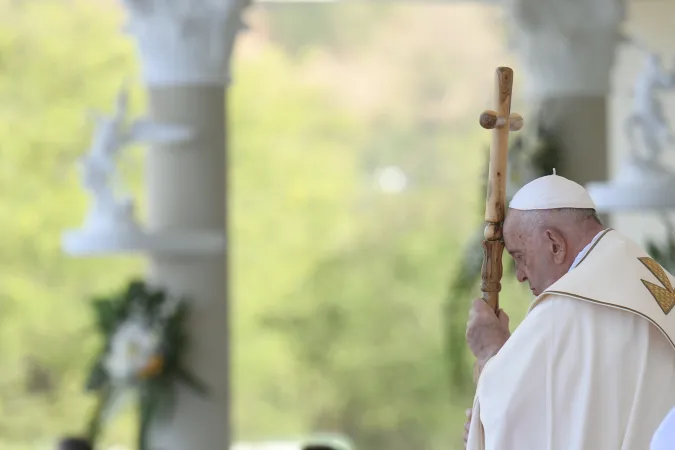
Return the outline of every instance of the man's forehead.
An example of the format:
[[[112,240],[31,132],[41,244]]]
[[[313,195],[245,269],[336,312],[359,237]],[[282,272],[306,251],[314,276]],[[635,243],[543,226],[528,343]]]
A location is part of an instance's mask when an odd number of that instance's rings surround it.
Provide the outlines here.
[[[527,216],[530,211],[516,210],[510,208],[506,211],[504,223],[505,228],[511,229],[512,231],[523,226],[525,224],[525,220]]]
[[[504,221],[503,226],[503,231],[505,236],[508,234],[513,234],[519,227],[519,223],[520,221],[517,213],[508,213]]]
[[[522,239],[522,233],[520,233],[520,222],[518,213],[511,210],[509,210],[504,221],[503,236],[506,250],[510,253],[516,250],[520,246]]]

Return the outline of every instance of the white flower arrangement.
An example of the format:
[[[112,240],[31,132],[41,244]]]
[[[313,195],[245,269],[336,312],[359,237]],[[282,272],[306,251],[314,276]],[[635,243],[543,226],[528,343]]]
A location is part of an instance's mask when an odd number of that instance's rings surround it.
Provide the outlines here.
[[[142,376],[148,369],[154,356],[158,353],[160,340],[159,333],[155,330],[145,327],[142,322],[136,318],[131,318],[130,320],[120,325],[118,330],[112,337],[110,349],[103,363],[106,371],[114,382],[127,383]]]
[[[87,389],[98,394],[99,403],[90,421],[88,437],[92,444],[96,442],[104,425],[113,415],[121,400],[126,398],[129,393],[137,394],[140,412],[140,421],[138,442],[139,450],[146,450],[148,446],[148,433],[150,426],[160,419],[167,419],[173,410],[176,383],[183,382],[201,394],[206,394],[206,388],[181,364],[187,341],[183,325],[188,312],[186,301],[168,295],[163,291],[150,288],[142,281],[132,281],[122,295],[94,300],[98,326],[106,343],[98,357],[90,374]]]

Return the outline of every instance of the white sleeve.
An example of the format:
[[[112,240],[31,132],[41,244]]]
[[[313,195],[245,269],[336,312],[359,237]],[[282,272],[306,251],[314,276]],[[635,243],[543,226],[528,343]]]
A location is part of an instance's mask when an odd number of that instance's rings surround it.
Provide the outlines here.
[[[631,408],[635,393],[634,387],[642,374],[637,362],[641,357],[640,336],[648,331],[646,322],[630,314],[570,298],[551,296],[535,308],[527,317],[502,349],[485,367],[478,388],[486,450],[574,450],[620,449],[627,424],[627,415]]]

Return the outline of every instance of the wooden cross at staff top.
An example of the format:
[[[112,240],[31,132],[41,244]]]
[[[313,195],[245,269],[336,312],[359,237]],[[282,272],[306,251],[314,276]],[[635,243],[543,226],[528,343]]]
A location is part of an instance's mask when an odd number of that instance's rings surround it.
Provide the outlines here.
[[[503,243],[502,225],[505,217],[506,185],[509,131],[519,131],[523,125],[523,118],[518,114],[510,113],[513,81],[513,69],[506,67],[500,67],[496,69],[495,84],[495,95],[496,111],[490,110],[483,112],[480,117],[479,122],[483,128],[493,130],[490,155],[485,217],[487,224],[485,229],[483,245],[484,253],[484,259],[481,273],[483,298],[496,312],[499,308],[498,298],[501,288]]]

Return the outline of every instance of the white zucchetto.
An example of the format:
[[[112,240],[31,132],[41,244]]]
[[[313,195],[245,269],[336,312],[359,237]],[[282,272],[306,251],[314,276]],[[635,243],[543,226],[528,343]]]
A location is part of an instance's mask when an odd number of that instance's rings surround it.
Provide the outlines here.
[[[557,175],[554,168],[553,175],[543,176],[532,181],[521,188],[514,196],[509,204],[509,208],[517,210],[541,210],[567,208],[582,209],[597,209],[587,190],[582,186],[568,179]]]

